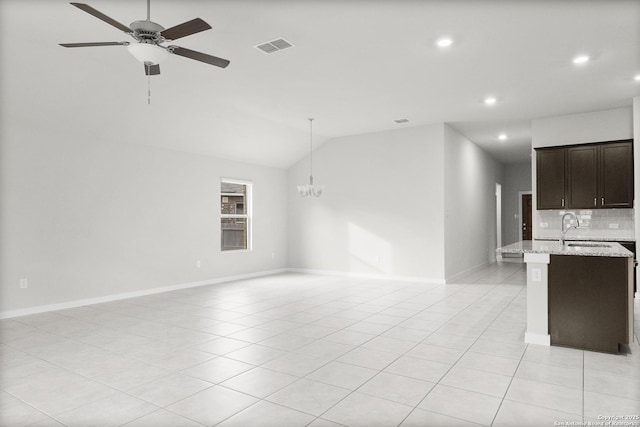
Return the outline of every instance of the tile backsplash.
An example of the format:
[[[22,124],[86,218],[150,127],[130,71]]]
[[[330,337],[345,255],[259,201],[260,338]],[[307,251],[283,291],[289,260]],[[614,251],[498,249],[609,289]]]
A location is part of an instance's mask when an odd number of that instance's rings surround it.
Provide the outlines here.
[[[573,238],[606,239],[635,240],[634,209],[605,209],[589,210],[571,209],[569,210],[540,210],[533,212],[536,223],[535,239],[559,239],[561,234],[561,220],[564,212],[574,212],[578,218],[580,223],[580,228],[569,230],[566,235],[567,241]],[[573,219],[567,218],[566,225],[575,225]]]

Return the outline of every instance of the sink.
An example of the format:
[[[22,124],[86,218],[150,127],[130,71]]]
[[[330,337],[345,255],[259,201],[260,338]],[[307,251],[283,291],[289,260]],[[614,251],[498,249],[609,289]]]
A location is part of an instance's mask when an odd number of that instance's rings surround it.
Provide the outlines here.
[[[579,248],[577,247],[596,248],[610,248],[611,246],[607,244],[602,243],[580,242],[569,242],[565,244],[568,247],[574,247]]]

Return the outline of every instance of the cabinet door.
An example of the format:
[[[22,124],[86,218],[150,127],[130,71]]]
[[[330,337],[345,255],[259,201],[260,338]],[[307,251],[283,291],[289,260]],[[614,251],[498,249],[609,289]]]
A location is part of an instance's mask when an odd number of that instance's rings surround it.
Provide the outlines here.
[[[633,149],[631,139],[629,141],[610,143],[600,145],[600,164],[599,201],[600,207],[607,208],[629,208],[633,207]]]
[[[628,304],[629,296],[628,283],[630,265],[628,258],[615,257],[551,255],[548,270],[548,327],[552,345],[558,345],[617,354],[619,343],[629,343]]]
[[[567,148],[567,194],[566,207],[588,209],[597,207],[598,203],[597,197],[598,195],[598,145],[582,145]]]
[[[540,149],[536,151],[536,161],[537,209],[560,209],[565,207],[565,148],[553,148],[551,149]]]

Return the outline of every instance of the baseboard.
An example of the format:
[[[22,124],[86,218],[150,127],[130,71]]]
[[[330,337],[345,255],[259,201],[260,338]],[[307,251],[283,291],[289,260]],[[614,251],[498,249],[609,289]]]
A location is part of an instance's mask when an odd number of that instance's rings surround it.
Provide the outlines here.
[[[218,278],[155,288],[116,294],[108,295],[100,297],[76,300],[61,303],[31,307],[23,309],[4,311],[0,312],[0,319],[4,319],[65,309],[126,299],[144,296],[177,290],[229,282],[282,273],[287,272],[287,268],[278,269]]]
[[[445,280],[441,279],[415,276],[406,276],[392,275],[380,273],[372,273],[350,272],[330,270],[311,269],[299,268],[287,268],[286,270],[290,272],[312,274],[352,278],[370,279],[379,280],[393,280],[403,282],[438,284],[445,284]]]
[[[464,276],[480,270],[486,267],[491,264],[493,263],[491,262],[486,262],[478,265],[463,271],[455,274],[445,279],[446,283],[451,283],[455,281]]]
[[[525,343],[535,344],[539,345],[550,346],[550,335],[546,334],[541,334],[525,332],[525,336],[524,339]]]

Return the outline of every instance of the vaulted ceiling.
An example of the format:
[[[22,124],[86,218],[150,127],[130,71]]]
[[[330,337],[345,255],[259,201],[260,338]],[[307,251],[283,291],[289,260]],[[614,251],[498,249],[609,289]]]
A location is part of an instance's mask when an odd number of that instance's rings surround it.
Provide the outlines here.
[[[0,0],[0,87],[3,124],[36,128],[68,137],[143,144],[286,168],[304,156],[308,148],[308,117],[315,117],[314,130],[318,142],[336,137],[446,121],[504,162],[525,161],[530,150],[530,119],[632,105],[632,97],[640,95],[640,82],[633,78],[640,73],[640,2],[636,0],[582,1],[384,0],[172,0],[151,0],[151,20],[169,27],[199,16],[214,29],[176,40],[174,44],[231,60],[226,70],[173,55],[160,65],[163,74],[146,79],[143,67],[123,46],[65,49],[57,43],[131,40],[126,34],[61,0]],[[85,0],[94,8],[127,25],[146,16],[145,0]],[[278,38],[289,40],[294,47],[268,55],[253,46]],[[454,41],[448,48],[439,48],[434,42],[445,35]],[[581,66],[571,62],[578,54],[587,54],[592,59]],[[484,98],[491,95],[497,99],[493,106],[484,105]],[[508,136],[504,142],[497,139],[502,131]],[[409,123],[394,123],[399,118],[408,118]],[[150,82],[151,103],[146,99]]]

